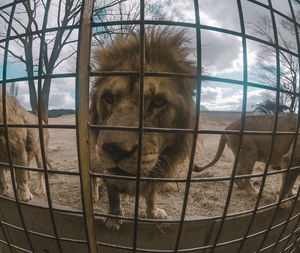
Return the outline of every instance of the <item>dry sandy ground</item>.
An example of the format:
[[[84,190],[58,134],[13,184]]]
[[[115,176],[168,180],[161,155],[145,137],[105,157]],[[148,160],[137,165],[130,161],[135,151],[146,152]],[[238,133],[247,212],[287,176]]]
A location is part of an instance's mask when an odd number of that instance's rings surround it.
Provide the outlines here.
[[[209,182],[199,182],[191,184],[188,205],[186,215],[187,218],[198,218],[206,216],[210,217],[213,216],[222,215],[225,202],[228,193],[229,181],[224,181],[218,182],[213,181]],[[57,129],[50,129],[50,135],[49,154],[52,165],[56,170],[73,171],[78,171],[76,144],[76,135],[75,130]],[[78,176],[51,174],[50,177],[51,198],[53,203],[63,205],[77,209],[81,209],[80,181]],[[173,183],[168,192],[160,193],[158,197],[158,206],[164,208],[167,212],[170,218],[175,219],[180,218],[185,188],[185,184],[181,183]],[[214,166],[200,173],[193,173],[193,177],[210,177],[230,176],[233,163],[233,155],[229,149],[225,147],[225,151],[218,163]],[[237,189],[234,185],[232,196],[229,207],[228,213],[233,213],[253,209],[256,202],[256,198],[250,196],[247,192]],[[202,124],[204,129],[215,129],[222,130],[234,119],[241,116],[237,113],[226,114],[222,113],[202,113]],[[203,138],[203,143],[197,146],[202,150],[197,152],[195,160],[197,165],[203,165],[212,159],[215,154],[220,135],[205,135]],[[279,189],[280,183],[280,175],[268,176],[264,190],[260,205],[270,204],[276,200],[276,193]],[[95,212],[106,212],[107,208],[107,198],[104,186],[100,190],[101,198],[99,202],[94,205]],[[75,120],[75,115],[71,115],[50,119],[50,124],[74,124]],[[132,216],[134,211],[134,200],[128,198],[123,200],[122,204],[125,209],[125,216]],[[32,173],[32,178],[30,184],[31,191],[33,192],[37,183],[37,173]],[[180,170],[179,177],[184,177],[188,162],[187,160],[179,169]],[[263,172],[264,164],[256,164],[254,173]],[[140,216],[145,216],[145,206],[144,201],[142,198],[140,204],[141,207]],[[46,202],[46,197],[34,195],[35,199]],[[262,178],[255,178],[255,186],[258,188]]]

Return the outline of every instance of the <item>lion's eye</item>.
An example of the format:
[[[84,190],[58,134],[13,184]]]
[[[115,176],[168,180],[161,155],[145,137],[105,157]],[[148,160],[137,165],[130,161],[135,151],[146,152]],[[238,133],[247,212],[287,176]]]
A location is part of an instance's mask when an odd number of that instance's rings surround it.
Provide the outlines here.
[[[112,93],[108,92],[106,92],[105,94],[104,92],[103,98],[104,102],[111,105],[114,103],[114,95]]]
[[[165,98],[160,96],[155,97],[152,101],[152,104],[154,108],[158,108],[162,107],[167,104],[167,102]]]

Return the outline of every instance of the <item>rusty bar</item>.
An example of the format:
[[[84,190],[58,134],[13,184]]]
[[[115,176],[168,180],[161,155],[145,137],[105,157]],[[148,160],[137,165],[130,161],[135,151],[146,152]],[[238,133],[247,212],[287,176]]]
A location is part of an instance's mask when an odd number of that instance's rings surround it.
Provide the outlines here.
[[[94,0],[84,0],[83,3],[81,15],[81,22],[79,30],[79,37],[77,61],[76,69],[78,74],[76,80],[76,131],[77,141],[78,159],[80,175],[81,188],[82,202],[84,218],[85,228],[88,244],[89,253],[96,253],[97,251],[96,240],[94,226],[94,219],[91,189],[91,184],[89,160],[89,130],[88,126],[89,114],[89,76],[90,52],[91,30],[91,24]]]

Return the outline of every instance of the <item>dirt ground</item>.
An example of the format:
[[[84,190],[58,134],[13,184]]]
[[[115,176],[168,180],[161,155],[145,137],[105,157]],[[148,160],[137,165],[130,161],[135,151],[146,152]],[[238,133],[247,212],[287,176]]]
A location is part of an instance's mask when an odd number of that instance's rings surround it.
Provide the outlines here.
[[[209,217],[222,215],[228,192],[229,181],[212,181],[210,182],[202,182],[192,183],[190,189],[186,218],[190,219],[204,217]],[[60,171],[78,171],[76,143],[76,134],[75,130],[65,129],[50,129],[49,155],[51,163],[55,170]],[[81,209],[80,181],[79,176],[74,176],[54,174],[49,174],[52,201],[54,205],[58,204],[77,209]],[[160,193],[157,200],[158,207],[165,209],[170,219],[176,219],[180,218],[182,208],[185,185],[184,183],[173,183],[167,192]],[[192,177],[211,177],[230,176],[233,164],[233,155],[229,149],[225,148],[223,155],[216,165],[200,173],[193,173]],[[199,142],[197,146],[197,153],[195,159],[195,163],[199,165],[207,164],[214,156],[219,142],[220,135],[204,135],[202,144]],[[240,113],[213,113],[203,112],[201,119],[203,129],[212,129],[222,130],[234,119],[240,117]],[[238,189],[234,185],[232,196],[229,207],[228,213],[234,213],[247,210],[254,208],[256,202],[256,198],[252,197],[245,191]],[[276,175],[267,177],[260,206],[272,203],[276,200],[276,193],[279,189],[281,180],[279,175]],[[106,212],[107,208],[107,198],[104,186],[100,190],[101,200],[94,205],[95,212]],[[75,115],[69,115],[50,119],[50,124],[75,124]],[[132,216],[134,212],[134,199],[124,198],[122,202],[125,212],[125,216]],[[31,177],[30,188],[33,194],[37,184],[37,173],[31,172]],[[188,160],[180,166],[178,177],[185,177]],[[145,217],[145,204],[143,199],[140,200],[140,216]],[[262,173],[265,165],[257,163],[253,173]],[[258,190],[262,178],[254,178],[254,182]],[[34,199],[41,201],[46,202],[46,197],[34,195]]]

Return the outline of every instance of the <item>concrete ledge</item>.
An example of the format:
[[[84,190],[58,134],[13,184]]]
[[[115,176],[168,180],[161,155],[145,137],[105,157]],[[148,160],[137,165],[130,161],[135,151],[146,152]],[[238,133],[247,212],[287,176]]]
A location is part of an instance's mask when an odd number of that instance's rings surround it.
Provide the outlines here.
[[[21,204],[21,208],[25,221],[28,230],[51,236],[44,238],[36,234],[29,234],[36,252],[54,253],[59,252],[56,241],[54,237],[53,228],[48,209],[45,207],[45,203],[40,203],[37,201],[31,201],[32,206]],[[144,249],[161,251],[174,249],[178,230],[178,223],[173,223],[157,224],[145,222],[140,222],[138,229],[138,234],[137,247]],[[57,229],[60,238],[71,239],[67,241],[62,240],[61,244],[64,252],[69,252],[84,253],[88,252],[87,244],[71,240],[77,240],[86,241],[84,222],[82,215],[64,213],[56,210],[54,213]],[[197,248],[213,244],[217,235],[221,220],[206,220],[197,221],[189,220],[184,223],[180,247],[188,252],[209,252],[209,250],[197,250]],[[106,229],[102,218],[95,218],[95,229],[97,241],[106,244],[113,244],[125,247],[132,247],[133,239],[133,222],[124,222],[119,231],[113,231]],[[243,237],[251,219],[251,214],[248,214],[226,219],[218,243],[237,240]],[[16,204],[13,200],[6,198],[0,198],[0,217],[3,222],[22,228],[21,222]],[[254,234],[267,229],[273,216],[275,208],[273,207],[258,212],[254,220],[250,234]],[[21,231],[11,226],[4,225],[5,231],[9,238],[11,244],[30,250],[24,231]],[[299,218],[297,215],[300,211],[300,202],[299,200],[292,215],[297,217],[292,220],[290,220],[281,239],[292,233],[289,243],[289,245],[293,244],[299,235],[298,233],[293,233],[295,226],[300,227],[297,223]],[[265,234],[246,239],[242,252],[253,252],[257,250]],[[240,245],[240,241],[218,246],[214,252],[227,253],[236,252]],[[284,226],[284,225],[271,230],[263,247],[266,247],[277,241]],[[290,210],[285,210],[279,209],[274,225],[284,222],[288,217]],[[99,252],[111,253],[124,252],[130,252],[130,250],[114,248],[99,245]],[[278,244],[275,251],[271,248],[263,252],[281,252],[286,242],[286,240]],[[10,252],[8,248],[4,243],[0,243],[0,252]],[[0,239],[4,240],[3,234],[0,228]],[[60,209],[71,210],[60,206],[55,206]],[[187,251],[187,249],[194,249],[193,251]]]

